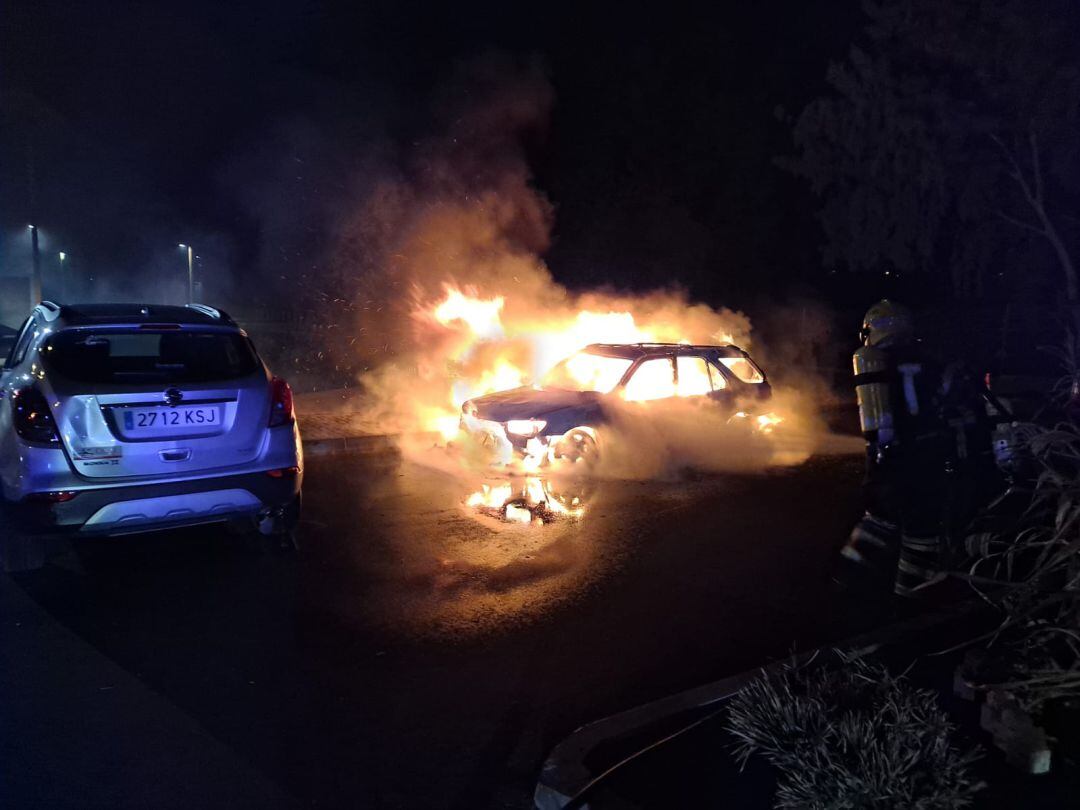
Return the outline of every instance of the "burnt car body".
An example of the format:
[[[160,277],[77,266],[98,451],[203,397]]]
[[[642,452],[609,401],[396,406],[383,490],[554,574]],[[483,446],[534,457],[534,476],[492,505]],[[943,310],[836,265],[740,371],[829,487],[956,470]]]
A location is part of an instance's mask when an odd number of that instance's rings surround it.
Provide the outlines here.
[[[639,344],[592,344],[552,369],[541,384],[488,394],[463,403],[461,422],[462,431],[508,461],[512,455],[577,458],[596,449],[597,429],[608,422],[617,401],[645,401],[681,397],[707,397],[734,412],[748,402],[768,400],[772,390],[764,372],[743,349],[733,345]]]

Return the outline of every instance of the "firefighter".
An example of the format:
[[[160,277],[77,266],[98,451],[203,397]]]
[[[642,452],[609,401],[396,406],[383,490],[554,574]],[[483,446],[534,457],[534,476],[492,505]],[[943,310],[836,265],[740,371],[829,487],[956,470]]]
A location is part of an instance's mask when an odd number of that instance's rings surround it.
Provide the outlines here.
[[[933,363],[923,356],[916,341],[913,315],[905,306],[884,299],[867,310],[860,334],[861,345],[853,355],[854,377],[862,433],[866,441],[866,472],[864,480],[865,514],[854,529],[842,553],[841,583],[850,588],[882,594],[892,591],[901,596],[912,596],[918,587],[938,578],[943,567],[942,529],[949,483],[949,437],[943,428],[940,411],[941,377]]]

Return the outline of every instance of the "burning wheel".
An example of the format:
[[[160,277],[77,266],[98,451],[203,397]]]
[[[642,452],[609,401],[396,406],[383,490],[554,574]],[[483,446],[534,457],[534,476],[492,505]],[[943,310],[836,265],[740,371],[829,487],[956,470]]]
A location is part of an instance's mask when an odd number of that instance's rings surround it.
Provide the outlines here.
[[[589,428],[576,428],[566,433],[551,450],[551,461],[562,460],[579,466],[593,466],[599,461],[600,451],[595,432]]]

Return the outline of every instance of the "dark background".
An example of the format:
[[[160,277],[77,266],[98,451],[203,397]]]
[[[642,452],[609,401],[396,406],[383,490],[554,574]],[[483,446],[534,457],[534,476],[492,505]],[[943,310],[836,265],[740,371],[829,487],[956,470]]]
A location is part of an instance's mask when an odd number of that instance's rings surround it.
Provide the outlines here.
[[[254,280],[267,271],[298,275],[304,260],[296,257],[283,268],[260,267],[261,216],[244,197],[244,164],[276,126],[300,121],[331,150],[365,150],[374,140],[406,145],[432,128],[432,96],[458,62],[491,51],[537,58],[554,88],[555,100],[549,128],[526,143],[535,184],[555,205],[555,229],[547,260],[557,278],[574,287],[609,283],[636,289],[679,283],[711,303],[745,307],[760,292],[822,283],[812,199],[802,182],[774,167],[773,158],[791,150],[789,127],[776,117],[777,107],[795,111],[823,89],[827,61],[842,56],[861,22],[856,2],[723,4],[681,9],[666,5],[636,10],[624,4],[446,4],[407,2],[222,4],[46,2],[8,4],[3,25],[3,59],[2,275],[23,274],[29,264],[27,221],[36,221],[46,248],[46,285],[56,250],[67,250],[77,279],[95,278],[94,294],[123,290],[124,280],[150,273],[184,274],[177,242],[195,243],[206,284]],[[235,288],[217,289],[218,296],[235,297]]]
[[[404,313],[395,266],[407,233],[420,212],[445,204],[475,215],[480,195],[492,191],[510,207],[489,248],[537,254],[570,290],[683,288],[690,299],[749,313],[769,366],[814,363],[830,381],[844,380],[853,336],[866,306],[887,295],[918,309],[928,343],[984,366],[1028,367],[1043,345],[1060,345],[1064,325],[1080,323],[1080,297],[1064,295],[1061,262],[1011,175],[1011,158],[1032,178],[1027,136],[1040,136],[1049,215],[1069,250],[1080,236],[1075,210],[1080,161],[1075,133],[1080,117],[1080,16],[1066,0],[960,0],[945,7],[931,0],[677,5],[366,2],[229,3],[61,3],[9,3],[0,30],[0,291],[10,298],[10,278],[30,273],[30,221],[40,229],[45,295],[66,299],[186,301],[184,243],[193,244],[200,300],[226,307],[251,328],[273,364],[287,373],[344,385],[381,358],[344,349],[337,330],[382,332],[368,312],[385,304]]]

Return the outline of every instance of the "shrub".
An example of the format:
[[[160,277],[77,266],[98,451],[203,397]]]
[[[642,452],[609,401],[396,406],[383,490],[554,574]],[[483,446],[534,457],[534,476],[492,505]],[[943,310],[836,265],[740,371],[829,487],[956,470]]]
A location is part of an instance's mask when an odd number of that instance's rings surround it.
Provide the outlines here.
[[[999,609],[1004,617],[1000,627],[990,636],[986,672],[971,673],[978,686],[1011,692],[1025,709],[1038,717],[1050,702],[1080,699],[1080,428],[1074,422],[1063,422],[1051,428],[1033,425],[1027,427],[1027,447],[1038,469],[1026,507],[1016,524],[1011,522],[982,545],[968,572],[971,584],[985,600]]]
[[[981,784],[974,781],[968,770],[978,755],[976,750],[961,752],[950,742],[953,728],[929,691],[914,689],[903,679],[859,661],[849,661],[842,668],[786,671],[780,674],[765,674],[737,694],[730,707],[728,730],[739,740],[735,754],[743,764],[753,753],[761,753],[779,770],[776,807],[815,810],[940,810],[968,807]]]

